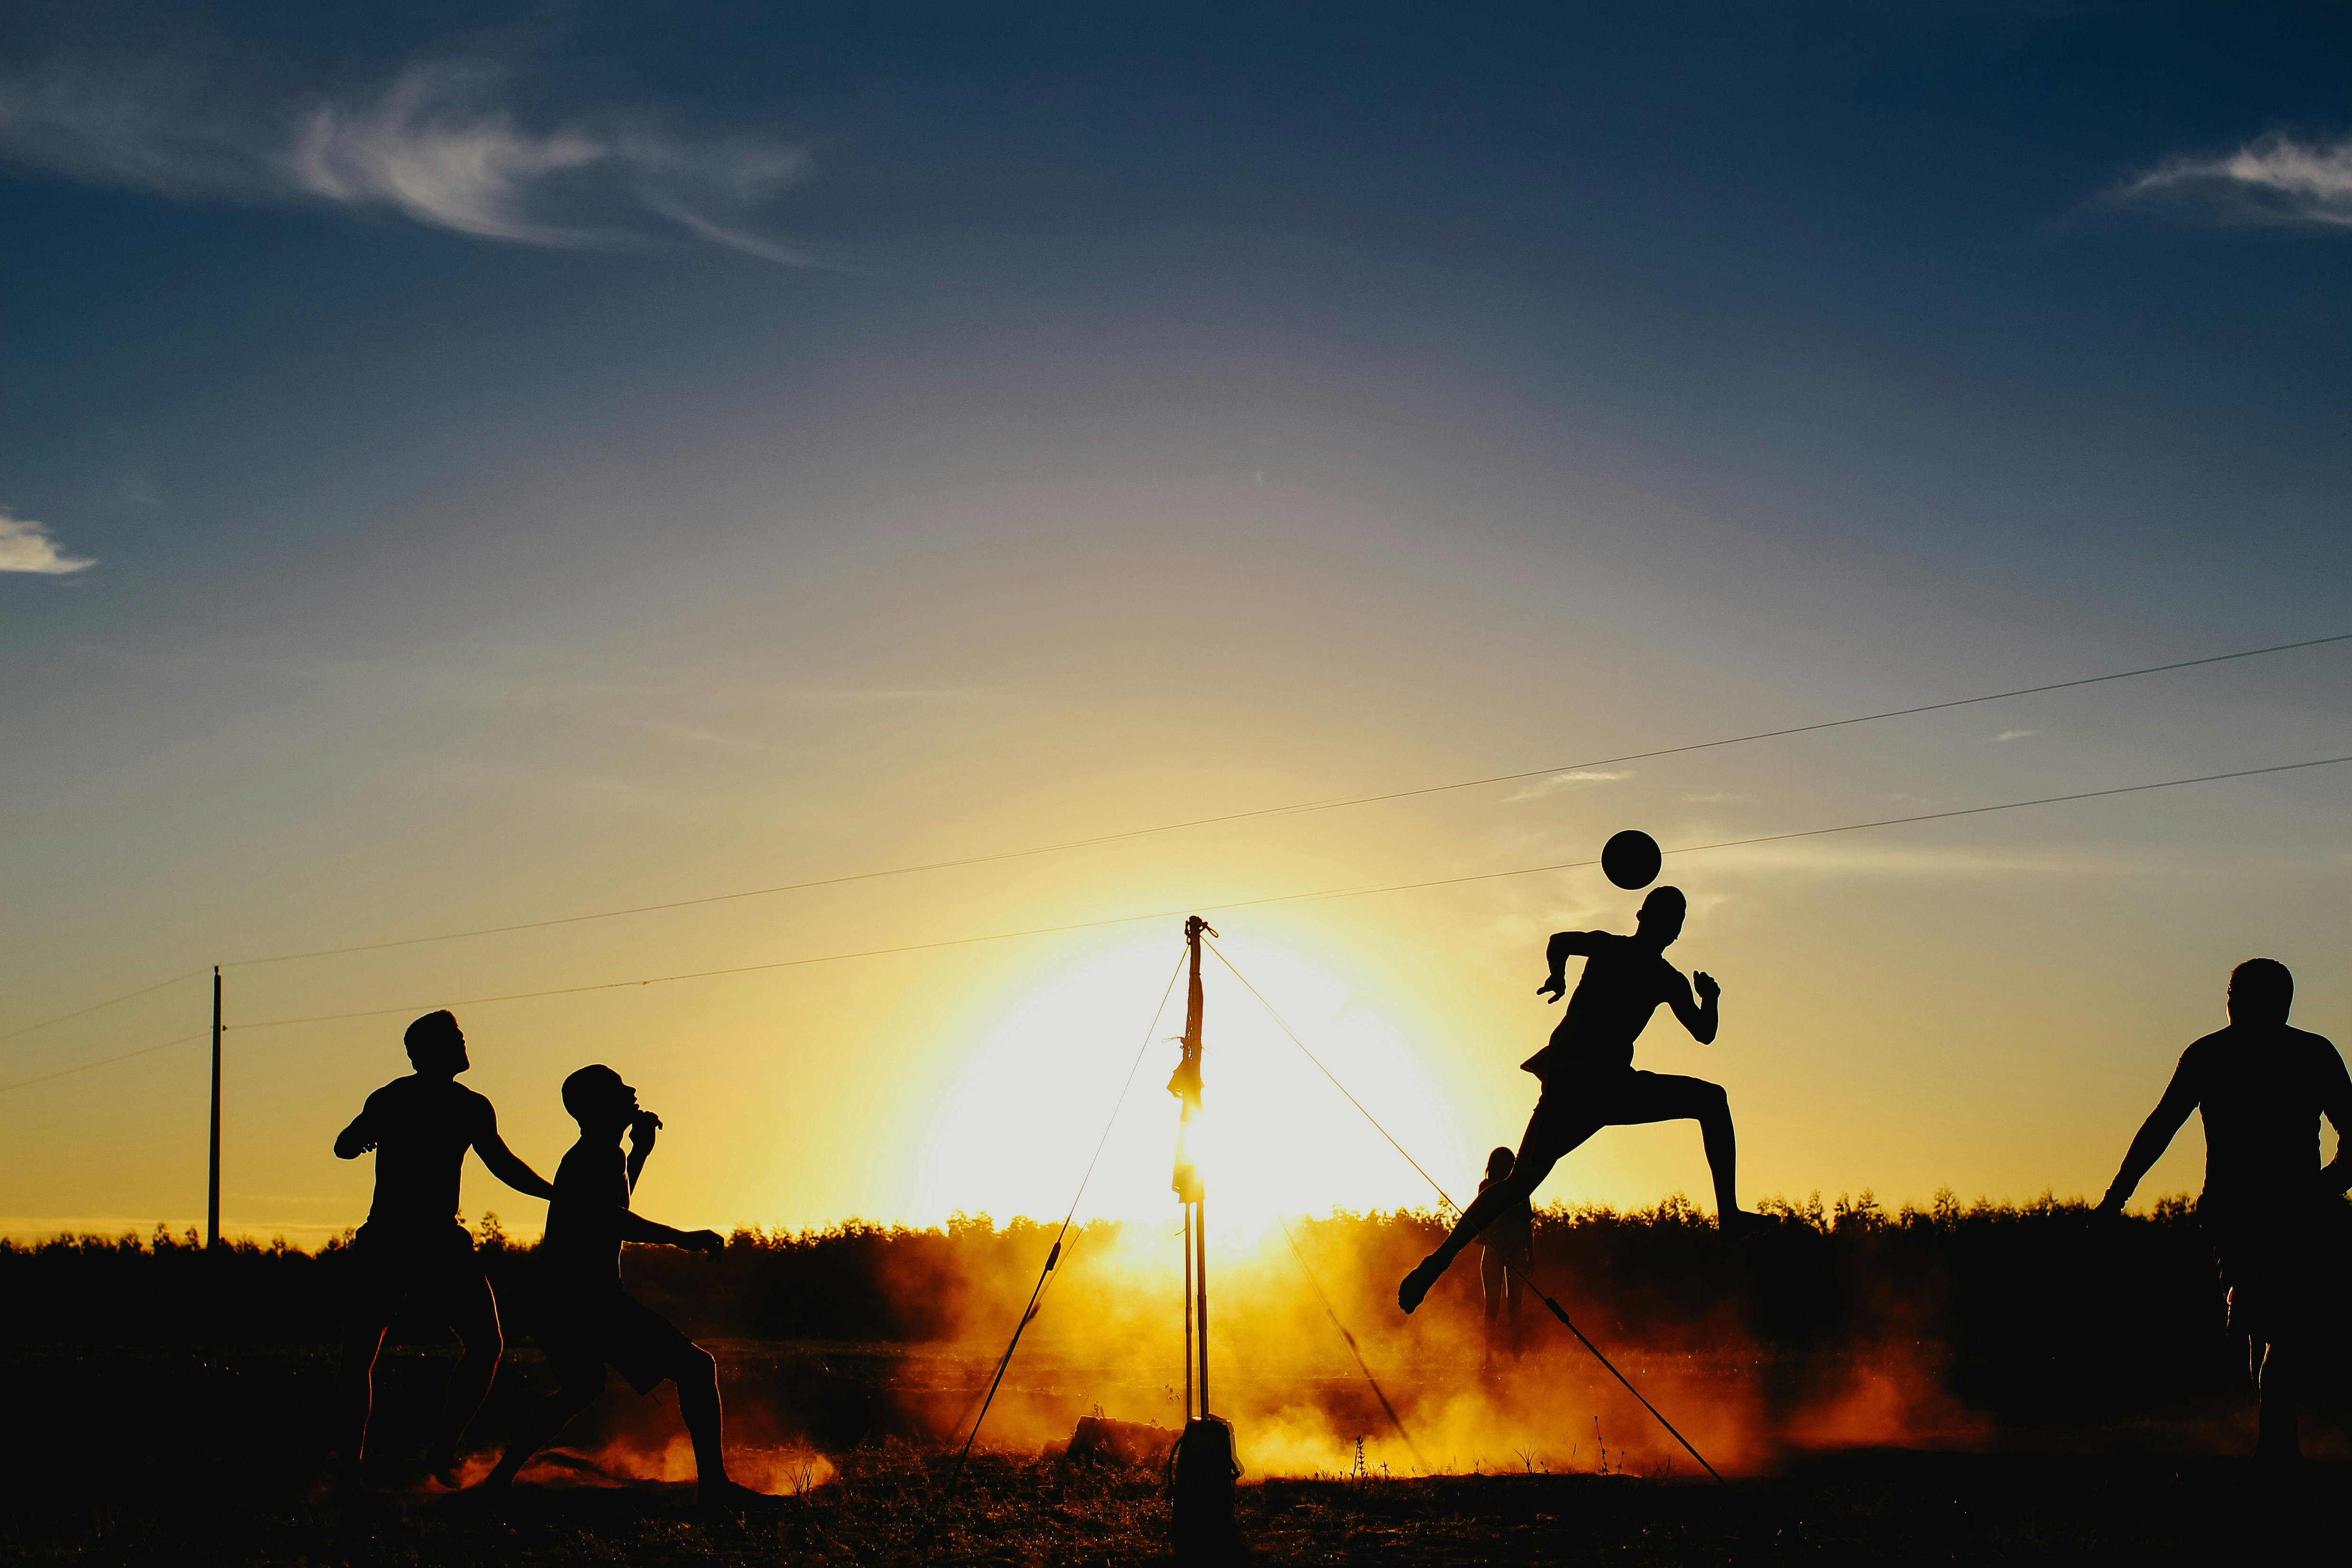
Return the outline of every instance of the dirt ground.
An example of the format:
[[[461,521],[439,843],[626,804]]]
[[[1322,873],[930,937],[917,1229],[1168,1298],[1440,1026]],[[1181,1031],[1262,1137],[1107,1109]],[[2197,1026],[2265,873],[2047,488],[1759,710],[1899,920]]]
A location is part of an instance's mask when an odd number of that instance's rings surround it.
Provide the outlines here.
[[[896,1434],[886,1384],[908,1371],[887,1354],[834,1347],[821,1362],[852,1370],[814,1412],[833,1439],[821,1445],[747,1418],[736,1440],[746,1478],[785,1494],[741,1520],[702,1515],[683,1476],[668,1479],[658,1455],[620,1462],[588,1440],[533,1470],[510,1500],[441,1491],[418,1474],[400,1411],[425,1408],[446,1360],[407,1351],[386,1356],[380,1462],[362,1491],[321,1493],[320,1430],[330,1364],[324,1350],[249,1348],[223,1352],[15,1347],[0,1353],[10,1385],[9,1505],[0,1512],[0,1558],[27,1563],[233,1562],[257,1564],[810,1563],[1067,1564],[1168,1562],[1169,1500],[1157,1473],[1001,1451],[978,1454],[951,1493],[949,1459],[930,1443]],[[2243,1561],[2335,1539],[2352,1465],[2326,1459],[2283,1479],[2228,1455],[2168,1453],[2166,1434],[2141,1430],[2027,1451],[1842,1450],[1795,1457],[1725,1486],[1680,1475],[1520,1472],[1405,1479],[1339,1475],[1244,1481],[1237,1518],[1249,1561],[1267,1563],[2032,1563]],[[504,1396],[529,1396],[527,1364]]]

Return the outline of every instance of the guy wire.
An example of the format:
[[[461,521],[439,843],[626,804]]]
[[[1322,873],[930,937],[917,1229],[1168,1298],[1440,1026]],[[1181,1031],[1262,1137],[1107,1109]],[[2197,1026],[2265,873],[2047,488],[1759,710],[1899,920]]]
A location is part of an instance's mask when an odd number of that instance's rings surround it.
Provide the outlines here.
[[[961,1480],[966,1460],[1021,1338],[1030,1322],[1036,1316],[1042,1295],[1062,1260],[1063,1242],[1145,1055],[1154,1039],[1178,976],[1182,972],[1186,957],[1181,953],[1133,1061],[1045,1263],[959,1453],[941,1501],[951,1496]]]
[[[1369,1366],[1355,1338],[1342,1322],[1281,1215],[1277,1211],[1276,1218],[1294,1257],[1333,1325],[1349,1351],[1367,1384],[1424,1475],[1433,1473],[1420,1449]]]

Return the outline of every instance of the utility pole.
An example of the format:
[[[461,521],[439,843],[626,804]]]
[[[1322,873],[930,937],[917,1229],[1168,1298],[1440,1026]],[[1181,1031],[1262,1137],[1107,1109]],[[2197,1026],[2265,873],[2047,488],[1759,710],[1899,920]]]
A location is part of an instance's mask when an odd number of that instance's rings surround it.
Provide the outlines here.
[[[207,1249],[220,1248],[222,1047],[222,981],[219,965],[213,967],[213,992],[209,1164],[206,1239]]]
[[[1203,999],[1201,974],[1201,940],[1203,934],[1215,935],[1197,915],[1187,919],[1185,930],[1189,961],[1188,1003],[1180,1062],[1167,1087],[1181,1103],[1178,1148],[1172,1185],[1184,1212],[1185,1342],[1186,1418],[1208,1415],[1207,1296],[1205,1274],[1204,1191],[1200,1171],[1189,1150],[1189,1128],[1202,1106],[1203,1086],[1201,1069]],[[1197,1407],[1194,1354],[1197,1344]]]
[[[1240,1543],[1234,1520],[1234,1483],[1239,1475],[1231,1425],[1210,1415],[1204,1183],[1189,1148],[1189,1131],[1202,1107],[1202,992],[1201,964],[1202,937],[1217,934],[1195,915],[1184,925],[1189,960],[1187,1015],[1180,1061],[1167,1086],[1182,1105],[1172,1186],[1185,1213],[1186,1420],[1173,1454],[1171,1520],[1173,1540],[1179,1562],[1224,1561]]]

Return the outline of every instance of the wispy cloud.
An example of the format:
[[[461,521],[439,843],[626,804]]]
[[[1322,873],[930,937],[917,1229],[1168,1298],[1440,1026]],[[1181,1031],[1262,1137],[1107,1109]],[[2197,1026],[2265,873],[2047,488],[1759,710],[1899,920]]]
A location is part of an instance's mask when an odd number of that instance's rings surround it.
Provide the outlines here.
[[[0,572],[18,572],[48,575],[66,575],[78,572],[96,564],[91,559],[71,557],[62,553],[45,525],[35,520],[15,517],[6,507],[0,507]]]
[[[1505,803],[1513,803],[1540,798],[1572,786],[1620,781],[1635,776],[1632,770],[1611,771],[1590,769],[1575,769],[1529,782],[1505,799]]]
[[[2037,729],[2024,728],[2012,728],[2003,730],[1991,737],[1994,743],[2004,743],[2037,736],[2041,732]]]
[[[2352,227],[2352,136],[2331,141],[2305,141],[2284,131],[2273,131],[2224,154],[2176,154],[2126,182],[2112,193],[2115,199],[2197,221],[2229,224],[2298,225],[2330,228]]]
[[[492,240],[546,246],[610,245],[643,235],[651,219],[772,263],[821,266],[805,252],[754,232],[755,210],[807,171],[803,152],[760,138],[692,138],[671,133],[644,115],[529,126],[506,99],[507,75],[488,61],[449,60],[414,63],[374,89],[260,109],[221,103],[196,81],[161,71],[111,79],[60,73],[37,80],[0,80],[0,157],[83,181],[137,186],[184,198],[320,204],[347,210],[393,212],[421,224]]]

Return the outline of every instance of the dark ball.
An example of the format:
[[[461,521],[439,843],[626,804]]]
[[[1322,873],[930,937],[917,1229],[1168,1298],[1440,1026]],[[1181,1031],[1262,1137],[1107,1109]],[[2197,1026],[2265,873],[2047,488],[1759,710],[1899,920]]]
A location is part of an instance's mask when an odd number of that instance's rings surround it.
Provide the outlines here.
[[[1658,876],[1662,863],[1662,853],[1656,841],[1639,830],[1625,830],[1612,836],[1601,850],[1601,863],[1610,882],[1625,890],[1637,890],[1647,886]]]

